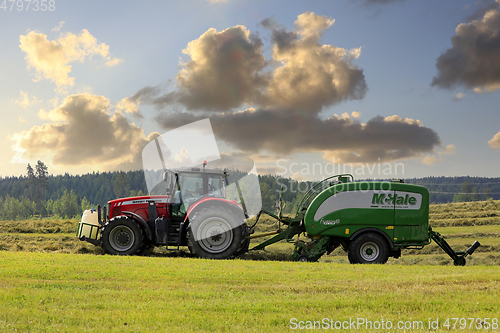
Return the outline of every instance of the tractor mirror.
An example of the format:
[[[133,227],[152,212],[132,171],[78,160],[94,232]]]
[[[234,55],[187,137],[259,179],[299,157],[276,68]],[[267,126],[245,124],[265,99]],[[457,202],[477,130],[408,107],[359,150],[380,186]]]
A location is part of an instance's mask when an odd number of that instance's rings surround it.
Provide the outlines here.
[[[170,183],[172,175],[171,174],[168,170],[164,172],[163,177],[164,182],[169,183]]]

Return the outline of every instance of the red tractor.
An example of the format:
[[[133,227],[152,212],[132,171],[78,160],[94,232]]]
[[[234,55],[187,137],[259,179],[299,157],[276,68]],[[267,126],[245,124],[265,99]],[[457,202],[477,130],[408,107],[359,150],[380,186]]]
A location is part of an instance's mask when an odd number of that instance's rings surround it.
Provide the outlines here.
[[[141,253],[146,247],[159,246],[188,246],[190,251],[198,257],[214,259],[231,258],[248,251],[250,230],[244,221],[248,217],[243,204],[226,198],[227,173],[217,170],[205,169],[205,162],[202,168],[195,168],[179,171],[165,171],[163,177],[166,187],[166,195],[123,198],[109,201],[108,206],[103,209],[104,221],[101,221],[101,209],[85,212],[77,232],[79,239],[102,247],[106,253],[117,255],[132,255]]]

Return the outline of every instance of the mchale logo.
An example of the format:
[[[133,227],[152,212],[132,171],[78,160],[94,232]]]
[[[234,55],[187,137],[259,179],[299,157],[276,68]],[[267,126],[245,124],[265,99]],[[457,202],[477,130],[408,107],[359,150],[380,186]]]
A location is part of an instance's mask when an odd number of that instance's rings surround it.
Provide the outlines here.
[[[381,194],[374,193],[372,199],[372,204],[375,205],[391,204],[394,205],[414,205],[418,202],[417,201],[416,197],[411,196],[407,194],[404,196],[398,196],[396,193],[395,195],[391,194],[386,195],[385,193],[381,193]]]

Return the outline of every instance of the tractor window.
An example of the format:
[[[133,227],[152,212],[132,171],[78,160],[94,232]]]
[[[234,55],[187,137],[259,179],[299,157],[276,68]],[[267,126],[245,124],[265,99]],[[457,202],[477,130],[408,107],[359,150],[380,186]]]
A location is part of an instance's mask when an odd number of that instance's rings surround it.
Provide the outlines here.
[[[198,197],[204,194],[203,191],[203,176],[199,174],[180,174],[180,182],[181,192],[184,199],[187,199],[193,197]]]
[[[218,175],[209,175],[208,178],[208,194],[211,196],[219,197],[224,198],[224,182],[222,177]]]

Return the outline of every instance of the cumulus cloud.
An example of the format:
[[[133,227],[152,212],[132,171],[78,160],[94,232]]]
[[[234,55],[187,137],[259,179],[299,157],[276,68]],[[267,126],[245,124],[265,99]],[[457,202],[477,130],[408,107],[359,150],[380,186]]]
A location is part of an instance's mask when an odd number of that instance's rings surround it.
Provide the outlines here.
[[[284,108],[303,113],[319,113],[323,107],[348,99],[360,99],[364,97],[367,87],[362,69],[353,64],[353,60],[360,56],[360,49],[348,50],[331,45],[320,44],[319,40],[326,29],[333,25],[335,20],[309,12],[299,15],[294,24],[295,30],[290,32],[283,28],[274,28],[272,32],[273,50],[273,59],[280,64],[273,73],[266,94],[266,106]],[[268,26],[264,21],[263,26]]]
[[[260,23],[264,27],[271,30],[273,47],[272,59],[267,61],[262,51],[263,43],[259,38],[252,34],[243,26],[235,26],[219,32],[212,28],[195,40],[191,41],[183,52],[190,58],[181,62],[182,69],[175,78],[180,89],[162,95],[160,87],[145,87],[131,97],[146,100],[160,109],[177,102],[191,111],[225,112],[240,107],[255,105],[260,107],[287,109],[294,112],[315,114],[320,112],[323,107],[349,99],[360,99],[364,97],[367,88],[362,69],[358,68],[353,62],[362,53],[360,48],[349,50],[319,42],[323,32],[335,23],[333,19],[307,12],[298,16],[294,24],[294,31],[289,31],[275,23],[273,19],[265,19]]]
[[[103,43],[98,43],[97,39],[85,29],[79,35],[67,33],[59,39],[51,41],[47,39],[47,35],[33,31],[25,35],[20,35],[20,47],[22,51],[26,53],[25,58],[29,68],[33,68],[38,72],[35,81],[46,79],[52,80],[59,88],[65,86],[74,86],[74,77],[69,76],[72,66],[69,64],[76,61],[82,62],[93,57],[94,55],[98,55],[107,61],[106,65],[115,65],[122,61],[110,55],[109,50],[109,46]]]
[[[217,111],[224,111],[254,100],[259,88],[265,84],[265,79],[261,73],[266,63],[265,58],[261,51],[263,45],[260,39],[254,36],[243,26],[235,26],[219,32],[212,28],[207,31],[197,39],[189,43],[183,51],[190,59],[181,63],[182,68],[176,77],[180,89],[177,93],[177,100],[189,109],[203,109]]]
[[[28,130],[13,135],[14,144],[13,148],[17,153],[15,160],[35,160],[42,157],[50,159],[52,164],[60,166],[67,166],[96,165],[105,170],[132,169],[139,169],[142,165],[140,156],[143,148],[149,141],[159,134],[153,133],[146,137],[143,130],[128,121],[122,113],[118,111],[111,113],[109,100],[102,96],[84,94],[67,96],[60,106],[44,114],[46,118],[53,121],[40,126],[35,126]]]
[[[488,6],[483,12],[481,17],[469,23],[462,23],[457,26],[456,33],[451,39],[452,43],[452,47],[438,57],[436,64],[438,75],[432,80],[432,85],[447,89],[451,89],[457,86],[464,86],[477,92],[488,91],[492,91],[500,89],[500,3],[496,2]]]
[[[493,149],[500,149],[500,132],[498,132],[498,133],[494,135],[494,137],[490,140],[488,142],[489,146]]]
[[[257,153],[262,150],[272,152],[279,155],[285,155],[301,152],[322,152],[325,159],[346,162],[360,162],[389,161],[405,158],[418,157],[423,153],[432,151],[436,145],[442,144],[435,130],[422,126],[420,121],[410,119],[374,117],[364,124],[346,114],[342,116],[334,116],[325,120],[305,115],[291,114],[260,109],[255,110],[213,115],[210,119],[217,138],[226,142],[245,152]],[[163,127],[171,129],[200,119],[204,116],[185,113],[167,114],[163,113],[157,119]]]
[[[349,50],[332,45],[321,43],[323,32],[334,24],[334,19],[307,12],[298,16],[293,29],[289,30],[279,24],[272,18],[264,19],[260,24],[271,33],[272,50],[271,59],[267,60],[262,52],[262,41],[242,26],[233,27],[220,32],[210,29],[188,45],[184,52],[190,59],[182,62],[182,69],[176,78],[178,89],[165,93],[161,87],[145,87],[130,97],[130,101],[151,104],[162,111],[156,119],[164,129],[172,129],[210,116],[215,135],[230,146],[247,154],[259,155],[264,152],[282,156],[305,152],[320,152],[326,159],[347,162],[363,162],[389,161],[407,158],[419,158],[425,153],[432,152],[441,142],[436,132],[425,126],[418,120],[393,115],[385,118],[377,116],[362,124],[359,112],[345,113],[325,119],[319,114],[328,107],[349,99],[362,99],[367,89],[363,71],[355,65],[355,61],[361,54],[361,47]]]

